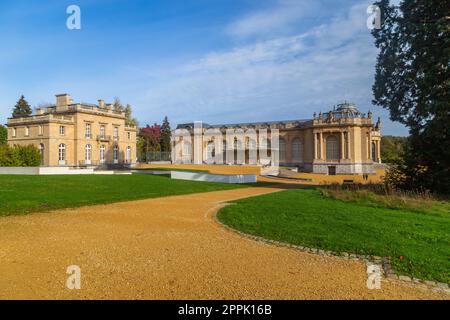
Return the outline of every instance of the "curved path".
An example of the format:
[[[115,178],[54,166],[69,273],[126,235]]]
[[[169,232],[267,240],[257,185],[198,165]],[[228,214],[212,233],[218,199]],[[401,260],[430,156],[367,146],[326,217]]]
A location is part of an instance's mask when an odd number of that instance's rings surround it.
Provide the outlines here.
[[[334,299],[449,298],[448,296],[412,288],[396,283],[383,281],[381,290],[366,290],[365,265],[361,262],[318,256],[247,239],[219,225],[213,218],[214,212],[224,201],[278,191],[273,188],[250,188],[94,206],[21,216],[0,218],[0,298],[65,299],[281,299]],[[66,268],[70,265],[80,265],[82,290],[68,290],[65,286],[67,277]]]

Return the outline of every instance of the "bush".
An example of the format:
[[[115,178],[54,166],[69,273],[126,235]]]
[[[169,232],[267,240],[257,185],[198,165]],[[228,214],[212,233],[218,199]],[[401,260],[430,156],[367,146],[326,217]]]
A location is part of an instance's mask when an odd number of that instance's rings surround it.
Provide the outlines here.
[[[0,145],[3,145],[7,143],[7,129],[2,125],[0,125]]]
[[[36,147],[32,145],[22,146],[17,146],[11,147],[7,145],[0,145],[0,166],[9,167],[30,167],[39,166],[41,161],[40,151]]]

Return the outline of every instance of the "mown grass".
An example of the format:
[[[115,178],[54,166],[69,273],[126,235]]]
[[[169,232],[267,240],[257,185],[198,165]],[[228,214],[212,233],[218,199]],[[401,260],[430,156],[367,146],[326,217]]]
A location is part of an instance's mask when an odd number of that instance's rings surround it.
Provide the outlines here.
[[[393,268],[400,274],[418,278],[450,283],[450,217],[442,212],[442,207],[436,210],[430,209],[429,214],[403,209],[393,209],[381,206],[377,207],[363,202],[348,202],[326,197],[317,189],[297,189],[235,201],[234,205],[223,208],[218,215],[219,220],[228,225],[244,232],[275,240],[337,252],[346,252],[366,255],[383,256],[390,256]]]
[[[0,175],[0,216],[4,216],[16,214],[26,214],[31,212],[48,211],[48,210],[124,201],[186,194],[243,188],[250,185],[239,185],[179,180],[172,180],[166,177],[150,175],[138,175],[84,175],[52,176]]]
[[[209,173],[209,171],[207,170],[201,170],[189,169],[171,168],[163,168],[156,167],[152,168],[135,168],[132,170],[147,171],[171,171],[184,172],[203,173]]]

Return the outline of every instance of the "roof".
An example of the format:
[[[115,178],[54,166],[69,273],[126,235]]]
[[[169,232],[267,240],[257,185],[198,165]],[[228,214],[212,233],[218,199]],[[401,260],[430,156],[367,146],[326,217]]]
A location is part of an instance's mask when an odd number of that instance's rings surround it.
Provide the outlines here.
[[[256,126],[265,125],[269,126],[275,124],[298,124],[305,123],[312,120],[306,119],[302,119],[300,120],[296,120],[274,121],[257,122],[241,123],[237,123],[223,124],[211,125],[206,123],[202,123],[204,129],[205,128],[214,128],[233,127],[233,128],[237,127],[241,127]],[[194,128],[194,122],[189,122],[191,123],[185,123],[177,125],[177,129]]]

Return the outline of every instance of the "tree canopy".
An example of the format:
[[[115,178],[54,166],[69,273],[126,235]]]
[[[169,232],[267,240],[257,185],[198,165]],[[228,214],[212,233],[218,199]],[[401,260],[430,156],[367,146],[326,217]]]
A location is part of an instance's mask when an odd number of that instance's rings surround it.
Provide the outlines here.
[[[402,158],[403,152],[407,139],[406,137],[390,136],[382,136],[381,141],[381,157],[384,163],[395,164]]]
[[[402,1],[399,6],[391,5],[389,0],[381,0],[374,4],[379,6],[382,14],[382,26],[380,30],[374,29],[375,44],[379,51],[376,68],[375,82],[373,86],[374,103],[389,110],[391,120],[400,122],[409,128],[410,136],[406,144],[401,164],[407,178],[404,186],[408,188],[422,188],[442,193],[450,193],[450,62],[450,4],[449,0],[409,1]]]
[[[32,110],[30,106],[26,100],[25,99],[24,95],[21,95],[21,96],[14,107],[12,114],[13,119],[14,118],[27,117],[31,115],[32,114]]]
[[[169,121],[167,116],[165,116],[161,128],[161,136],[160,141],[161,147],[161,151],[166,152],[171,152],[171,129]]]

